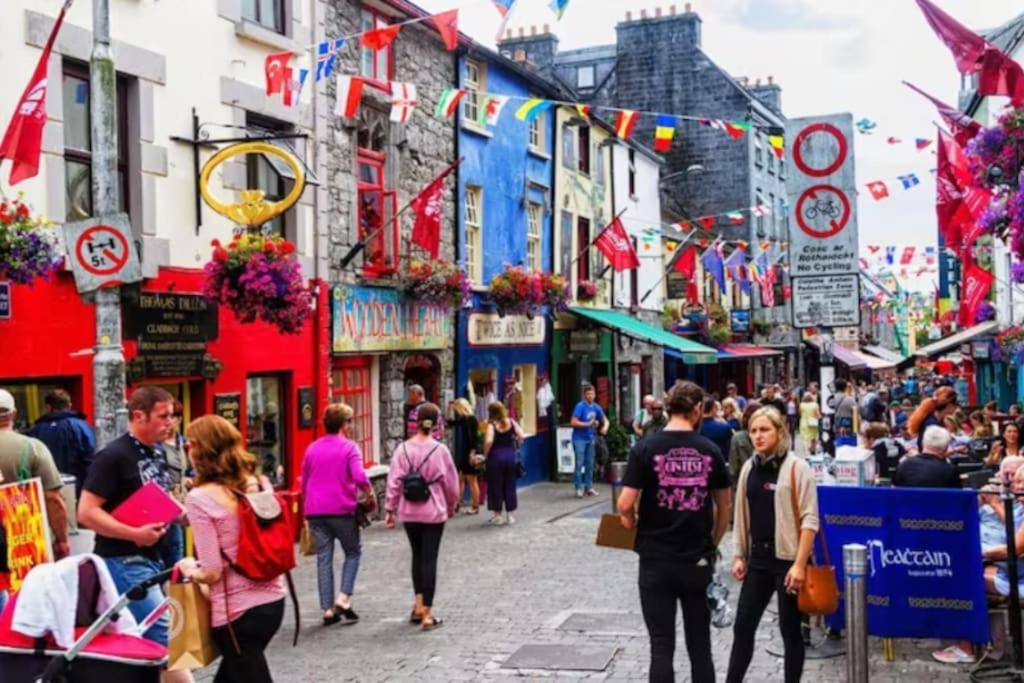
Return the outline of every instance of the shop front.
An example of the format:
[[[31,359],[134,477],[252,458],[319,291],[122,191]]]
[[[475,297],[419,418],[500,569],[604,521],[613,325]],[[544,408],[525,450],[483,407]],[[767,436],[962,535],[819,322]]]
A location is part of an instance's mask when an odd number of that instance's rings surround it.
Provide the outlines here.
[[[527,437],[521,451],[527,474],[519,481],[520,485],[550,479],[553,471],[553,428],[556,409],[550,375],[548,346],[549,322],[544,316],[507,315],[503,317],[474,307],[459,313],[456,383],[456,393],[467,398],[473,406],[482,431],[487,420],[489,404],[495,401],[504,403],[512,418],[518,421]]]
[[[422,304],[407,299],[401,291],[393,288],[338,284],[331,288],[331,347],[330,398],[353,406],[355,417],[350,435],[360,446],[365,464],[386,463],[405,436],[405,418],[410,408],[407,402],[409,385],[418,385],[424,388],[426,400],[438,404],[443,410],[454,396],[451,316],[447,308]]]

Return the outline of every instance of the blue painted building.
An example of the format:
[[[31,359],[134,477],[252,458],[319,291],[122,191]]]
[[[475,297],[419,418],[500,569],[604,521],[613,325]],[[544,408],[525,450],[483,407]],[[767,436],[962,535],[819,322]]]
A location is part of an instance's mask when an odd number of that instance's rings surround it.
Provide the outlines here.
[[[528,97],[559,98],[561,94],[525,68],[490,50],[474,46],[462,52],[459,59],[459,87],[468,91],[455,118],[458,155],[464,159],[458,170],[458,196],[457,253],[475,286],[472,306],[458,312],[456,352],[456,395],[470,398],[483,427],[489,401],[498,399],[507,405],[528,436],[521,453],[527,470],[520,484],[550,479],[554,463],[554,403],[549,402],[551,323],[546,317],[500,316],[487,301],[486,290],[492,278],[510,265],[548,272],[552,269],[552,219],[555,129],[553,112],[546,112],[531,123],[519,121],[514,114]],[[510,97],[490,122],[483,120],[501,104],[490,96]]]

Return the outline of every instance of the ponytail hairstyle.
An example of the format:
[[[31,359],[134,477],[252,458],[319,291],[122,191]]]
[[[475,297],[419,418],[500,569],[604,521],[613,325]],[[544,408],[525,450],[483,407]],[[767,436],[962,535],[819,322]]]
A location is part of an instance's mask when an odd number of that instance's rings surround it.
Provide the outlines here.
[[[417,414],[418,428],[421,434],[430,435],[433,430],[438,423],[440,411],[437,405],[428,402],[420,405]]]

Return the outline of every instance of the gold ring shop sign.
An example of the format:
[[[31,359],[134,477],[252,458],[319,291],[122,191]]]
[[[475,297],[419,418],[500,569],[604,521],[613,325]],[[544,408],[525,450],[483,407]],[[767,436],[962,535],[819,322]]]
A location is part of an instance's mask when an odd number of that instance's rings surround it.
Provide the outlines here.
[[[215,211],[247,229],[254,229],[282,214],[298,202],[304,190],[306,180],[304,171],[296,156],[276,145],[266,142],[253,141],[232,145],[220,150],[205,163],[201,172],[199,185],[201,194],[205,202]],[[295,179],[291,190],[283,199],[276,201],[267,201],[263,191],[249,189],[241,191],[241,202],[226,204],[214,197],[209,186],[210,178],[214,170],[229,158],[246,154],[262,154],[276,157],[284,161],[292,172]]]

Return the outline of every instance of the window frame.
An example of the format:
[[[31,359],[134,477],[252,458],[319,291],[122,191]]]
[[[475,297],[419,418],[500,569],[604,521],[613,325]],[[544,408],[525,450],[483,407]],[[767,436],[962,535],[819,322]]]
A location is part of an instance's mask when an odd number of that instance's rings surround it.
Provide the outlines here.
[[[273,200],[282,200],[289,192],[288,179],[280,175],[261,154],[249,154],[245,157],[247,189],[257,189],[264,190],[266,199]],[[246,130],[250,132],[254,129],[269,135],[294,133],[295,128],[292,124],[246,110]],[[290,231],[290,222],[294,214],[290,209],[263,226],[270,225],[273,229],[273,234],[288,239]],[[261,163],[270,165],[270,171],[278,176],[278,187],[275,193],[271,194],[261,187],[259,181],[259,167]]]
[[[585,246],[590,244],[591,240],[591,236],[592,224],[589,218],[582,216],[577,216],[576,223],[577,248],[574,252],[578,254],[584,250]],[[588,255],[577,259],[576,264],[577,286],[584,281],[591,281],[591,266],[588,249]]]
[[[630,198],[634,198],[637,196],[636,189],[636,153],[634,149],[630,148],[628,151],[628,190]]]
[[[547,113],[543,113],[529,122],[528,130],[528,149],[533,152],[544,154],[544,120]]]
[[[371,86],[384,91],[390,92],[390,83],[393,79],[394,71],[394,42],[386,47],[373,52],[372,73],[364,73],[364,55],[371,50],[360,44],[359,63],[359,75],[367,81]],[[363,4],[360,9],[360,31],[375,30],[389,26],[394,22],[394,18],[372,7]],[[381,52],[385,52],[386,64],[386,74],[379,74],[379,61]],[[362,25],[368,14],[372,21],[372,29],[367,29]]]
[[[286,4],[285,0],[269,0],[274,6],[274,21],[279,23],[279,27],[276,23],[272,25],[265,22],[261,16],[262,13],[261,0],[252,0],[254,12],[255,16],[246,16],[246,4],[243,0],[241,10],[243,19],[250,21],[268,30],[281,35],[287,35],[287,23]]]
[[[483,286],[483,250],[482,246],[483,232],[483,186],[467,185],[466,190],[464,223],[465,227],[465,239],[466,271],[471,282],[477,286]],[[471,211],[475,213],[475,220],[471,220]]]
[[[576,138],[576,148],[577,166],[578,172],[589,177],[592,173],[591,160],[591,132],[589,126],[579,126]]]
[[[561,153],[562,157],[561,164],[564,169],[576,172],[578,168],[576,158],[577,148],[575,128],[567,122],[562,124],[562,136]]]
[[[341,402],[351,406],[354,411],[358,403],[349,399],[352,395],[361,395],[368,412],[353,414],[352,425],[359,425],[364,431],[358,436],[350,431],[347,436],[359,446],[364,466],[375,461],[374,453],[375,437],[373,406],[373,380],[372,361],[367,357],[357,357],[353,358],[335,358],[332,364],[331,402]],[[354,384],[350,385],[348,373],[354,371],[359,373],[361,381],[365,380],[365,385]]]
[[[577,88],[582,89],[592,89],[596,87],[596,66],[593,64],[585,64],[577,67],[576,79],[577,81]],[[591,81],[589,85],[585,85],[580,82],[582,74],[589,72],[591,77]]]
[[[466,92],[466,96],[463,102],[463,120],[472,124],[478,124],[480,109],[480,101],[479,92],[486,92],[486,75],[485,64],[476,60],[466,59],[466,74],[463,85]],[[471,79],[470,75],[471,69],[476,71],[476,77]]]
[[[391,228],[382,230],[368,242],[363,250],[363,276],[370,278],[379,278],[389,276],[397,272],[400,257],[399,244],[399,224],[397,216],[397,193],[386,189],[385,179],[386,157],[384,153],[358,147],[356,162],[357,166],[357,200],[356,205],[357,215],[358,241],[363,242],[373,231],[364,229],[362,193],[367,192],[379,192],[381,196],[382,223],[387,223],[387,202],[391,202]],[[377,184],[362,180],[361,165],[371,166],[377,169]],[[378,243],[384,255],[378,263],[371,258],[370,245]],[[388,243],[389,239],[391,259],[388,258]]]
[[[535,202],[529,202],[527,208],[527,246],[526,250],[528,271],[539,271],[543,268],[542,256],[543,206]]]

